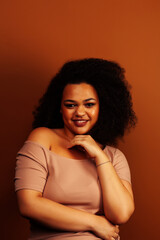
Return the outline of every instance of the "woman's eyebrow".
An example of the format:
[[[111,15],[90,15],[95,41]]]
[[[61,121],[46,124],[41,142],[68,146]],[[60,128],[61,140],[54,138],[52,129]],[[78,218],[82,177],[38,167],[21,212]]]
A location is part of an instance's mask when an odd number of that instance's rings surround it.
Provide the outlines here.
[[[74,100],[66,99],[68,100],[64,100],[64,102],[76,102]]]
[[[92,100],[96,101],[96,99],[92,98],[87,98],[89,99],[85,99],[83,102],[91,101]],[[65,102],[77,102],[75,100],[67,99],[65,100],[63,101]]]
[[[92,100],[96,101],[96,99],[92,98],[87,98],[89,99],[85,99],[84,102],[86,102]]]

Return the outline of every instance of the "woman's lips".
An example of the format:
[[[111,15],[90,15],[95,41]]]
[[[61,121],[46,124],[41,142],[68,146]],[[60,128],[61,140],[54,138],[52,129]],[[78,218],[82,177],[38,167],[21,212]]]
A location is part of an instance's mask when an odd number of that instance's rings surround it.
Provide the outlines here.
[[[73,120],[74,123],[76,127],[82,127],[86,125],[88,121],[89,120]]]

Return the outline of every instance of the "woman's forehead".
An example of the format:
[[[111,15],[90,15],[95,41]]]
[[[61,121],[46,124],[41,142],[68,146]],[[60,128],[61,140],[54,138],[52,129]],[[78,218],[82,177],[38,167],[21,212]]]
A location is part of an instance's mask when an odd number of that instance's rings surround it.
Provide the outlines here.
[[[91,98],[98,99],[98,97],[97,93],[95,89],[92,85],[85,83],[82,83],[78,84],[67,84],[65,88],[64,89],[63,94],[63,98],[67,98],[72,99],[72,98],[77,99],[86,99]]]

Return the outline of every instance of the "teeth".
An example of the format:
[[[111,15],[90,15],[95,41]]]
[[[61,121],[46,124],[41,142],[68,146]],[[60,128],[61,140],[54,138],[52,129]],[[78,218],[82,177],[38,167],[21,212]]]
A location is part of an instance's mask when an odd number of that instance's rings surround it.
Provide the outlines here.
[[[81,122],[79,123],[83,122],[86,122],[86,120],[74,120],[77,122]]]

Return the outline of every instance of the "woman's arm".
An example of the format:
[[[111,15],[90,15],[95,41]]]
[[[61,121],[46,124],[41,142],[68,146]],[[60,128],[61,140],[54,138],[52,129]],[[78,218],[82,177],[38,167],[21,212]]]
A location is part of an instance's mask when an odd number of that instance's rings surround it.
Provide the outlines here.
[[[103,200],[103,204],[105,215],[107,219],[115,224],[120,224],[124,223],[129,219],[132,214],[134,210],[134,204],[133,195],[130,183],[119,178],[113,166],[109,160],[107,156],[93,139],[91,136],[83,135],[78,135],[74,137],[74,138],[71,142],[69,147],[71,147],[77,145],[84,147],[89,156],[94,159],[97,166],[97,170],[102,190]],[[104,164],[101,163],[106,163]]]
[[[134,210],[134,202],[132,189],[130,183],[124,180],[120,179],[115,171],[113,166],[106,155],[102,150],[101,154],[100,152],[95,159],[97,167],[97,170],[99,177],[103,194],[103,197],[104,211],[107,218],[108,219],[114,223],[119,224],[125,223],[130,217],[132,214]],[[109,162],[101,165],[98,165],[105,162]]]
[[[71,208],[42,197],[42,193],[32,190],[18,190],[17,194],[19,209],[22,216],[36,220],[42,223],[55,229],[58,229],[66,231],[93,231],[97,235],[103,239],[109,240],[112,237],[117,237],[119,231],[118,226],[115,226],[110,223],[103,217],[88,213],[87,212]]]

